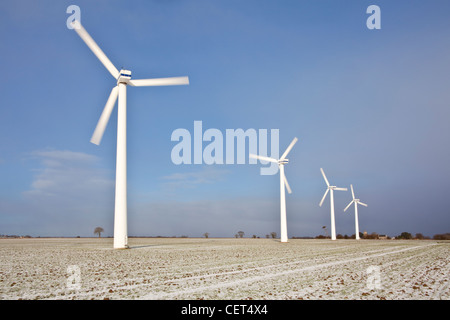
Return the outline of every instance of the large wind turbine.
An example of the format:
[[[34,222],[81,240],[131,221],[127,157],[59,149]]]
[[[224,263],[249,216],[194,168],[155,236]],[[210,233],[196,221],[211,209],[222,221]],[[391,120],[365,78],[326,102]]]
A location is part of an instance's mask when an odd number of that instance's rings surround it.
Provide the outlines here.
[[[131,71],[123,69],[119,72],[100,48],[86,31],[79,21],[76,20],[72,22],[73,28],[81,38],[103,64],[106,68],[117,81],[117,85],[112,90],[97,125],[90,141],[95,144],[99,145],[115,104],[118,99],[117,147],[116,168],[115,201],[114,230],[114,248],[119,249],[128,248],[127,223],[127,179],[126,134],[126,92],[127,85],[136,86],[155,86],[178,85],[186,85],[190,83],[188,77],[180,77],[162,78],[131,80]]]
[[[335,186],[331,186],[325,175],[325,174],[322,168],[320,168],[320,170],[322,174],[327,185],[327,189],[324,195],[319,204],[319,206],[322,206],[323,202],[325,199],[329,191],[330,191],[330,199],[331,219],[331,226],[332,240],[336,240],[335,222],[334,205],[334,197],[333,192],[334,190],[347,191],[347,188],[340,188]]]
[[[359,235],[359,231],[358,212],[358,204],[362,205],[367,207],[367,204],[361,202],[360,199],[355,199],[354,190],[353,191],[353,187],[351,184],[351,191],[353,200],[350,202],[344,210],[344,212],[349,208],[352,203],[354,203],[355,207],[355,239],[358,240],[360,239]]]
[[[285,188],[287,189],[288,193],[292,193],[291,189],[286,178],[284,171],[284,165],[290,161],[286,157],[297,141],[298,139],[295,137],[290,144],[283,154],[280,159],[276,159],[264,156],[250,154],[249,157],[271,162],[278,163],[280,171],[280,211],[281,229],[281,233],[280,242],[288,242],[287,228],[286,207],[285,192]]]

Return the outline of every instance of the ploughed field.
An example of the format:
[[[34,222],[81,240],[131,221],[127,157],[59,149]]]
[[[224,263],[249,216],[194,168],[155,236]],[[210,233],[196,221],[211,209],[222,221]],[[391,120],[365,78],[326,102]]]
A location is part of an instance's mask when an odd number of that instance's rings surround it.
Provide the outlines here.
[[[129,238],[130,249],[114,251],[112,238],[33,238],[29,239],[0,239],[0,299],[215,299],[270,299],[388,299],[443,299],[448,300],[450,296],[450,242],[427,240],[422,241],[378,240],[314,240],[290,239],[288,244],[271,239]]]

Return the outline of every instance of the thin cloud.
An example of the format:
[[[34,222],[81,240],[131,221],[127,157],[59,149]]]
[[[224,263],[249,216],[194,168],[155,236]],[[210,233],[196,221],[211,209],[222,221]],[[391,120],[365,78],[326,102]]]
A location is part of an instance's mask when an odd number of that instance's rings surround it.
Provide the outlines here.
[[[77,201],[80,199],[90,199],[103,189],[110,189],[114,184],[113,180],[107,176],[106,172],[98,167],[97,163],[99,159],[95,156],[84,153],[65,150],[52,150],[48,151],[36,151],[31,154],[33,158],[38,160],[41,164],[41,168],[34,170],[38,173],[34,176],[31,186],[31,189],[24,192],[24,196],[31,198],[55,196],[60,196],[65,199],[73,199]]]
[[[98,166],[99,158],[89,154],[67,150],[40,150],[31,153],[28,159],[38,160],[37,168],[31,170],[35,172],[29,190],[22,192],[22,198],[18,201],[8,199],[2,200],[1,215],[1,224],[8,232],[25,233],[32,235],[91,235],[96,225],[101,225],[107,230],[112,229],[114,197],[114,186],[113,173]]]
[[[227,170],[223,170],[207,167],[205,167],[201,170],[192,172],[176,173],[166,176],[162,177],[163,183],[163,188],[170,191],[174,191],[181,188],[194,188],[199,185],[204,184],[209,184],[218,182],[224,180],[224,176],[230,172]]]

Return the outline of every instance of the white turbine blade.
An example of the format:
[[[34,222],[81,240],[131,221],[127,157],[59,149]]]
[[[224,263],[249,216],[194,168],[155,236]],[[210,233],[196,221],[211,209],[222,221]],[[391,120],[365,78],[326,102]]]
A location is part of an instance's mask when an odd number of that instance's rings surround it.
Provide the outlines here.
[[[329,191],[329,189],[328,187],[324,195],[319,204],[319,206],[323,206],[322,205]]]
[[[345,191],[349,190],[346,188],[341,188],[337,187],[335,188],[334,189],[334,190]]]
[[[354,192],[352,184],[351,185],[351,191],[353,199],[354,201],[355,197]]]
[[[328,181],[322,168],[320,168],[322,174],[327,185],[328,186],[330,186],[329,181]]]
[[[366,207],[369,206],[367,204],[360,202],[357,203],[360,204]]]
[[[351,201],[344,210],[344,212],[347,210],[354,201]]]
[[[165,78],[143,79],[134,79],[129,81],[128,83],[132,86],[159,86],[180,85],[188,85],[189,83],[189,78],[186,76],[182,77],[171,77]]]
[[[97,125],[90,141],[95,144],[99,145],[106,127],[118,96],[118,92],[119,90],[118,86],[117,86],[113,88],[105,106],[97,124]]]
[[[277,160],[273,158],[257,155],[253,154],[249,154],[249,157],[262,160],[270,162],[278,163],[278,160]]]
[[[81,38],[87,45],[113,76],[117,80],[119,76],[119,72],[92,38],[87,32],[78,20],[75,20],[72,24],[74,29]]]
[[[293,193],[292,192],[291,188],[290,188],[289,184],[285,175],[282,176],[284,176],[284,180],[286,188],[289,194]]]
[[[290,144],[281,157],[280,160],[284,160],[285,158],[293,147],[298,140],[297,137],[295,137]]]

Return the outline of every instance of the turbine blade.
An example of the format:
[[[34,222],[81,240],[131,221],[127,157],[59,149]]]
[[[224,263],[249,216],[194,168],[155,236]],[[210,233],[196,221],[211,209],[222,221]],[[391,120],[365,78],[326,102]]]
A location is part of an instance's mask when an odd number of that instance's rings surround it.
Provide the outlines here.
[[[355,197],[354,192],[352,184],[351,185],[351,191],[353,199],[354,201]]]
[[[292,192],[292,191],[287,180],[286,176],[284,174],[283,177],[284,175],[283,179],[284,178],[285,185],[288,192],[290,195]]]
[[[288,147],[285,151],[280,159],[280,160],[284,160],[287,155],[293,147],[298,140],[296,136],[292,141]]]
[[[262,160],[271,162],[278,163],[278,160],[277,160],[273,158],[257,155],[253,154],[249,154],[249,157]]]
[[[360,204],[366,207],[368,207],[368,205],[364,203],[360,202],[357,203]]]
[[[102,137],[108,122],[118,96],[119,89],[117,85],[116,87],[113,88],[105,106],[97,124],[97,125],[90,141],[95,144],[98,145],[100,144]]]
[[[77,33],[102,63],[115,79],[118,79],[119,75],[119,72],[111,62],[105,54],[96,43],[84,28],[78,20],[72,21],[72,25]]]
[[[319,206],[323,206],[322,205],[329,191],[329,189],[328,187],[324,195],[319,204]]]
[[[337,187],[335,188],[334,189],[334,190],[345,191],[349,190],[346,188],[341,188]]]
[[[320,168],[322,174],[327,185],[328,186],[330,186],[329,181],[328,181],[322,168]]]
[[[132,86],[159,86],[180,85],[188,85],[189,83],[189,78],[186,76],[182,77],[171,77],[165,78],[143,79],[134,79],[129,81],[128,83]]]
[[[346,208],[345,206],[344,212],[347,210],[354,201],[351,201],[347,206]]]

